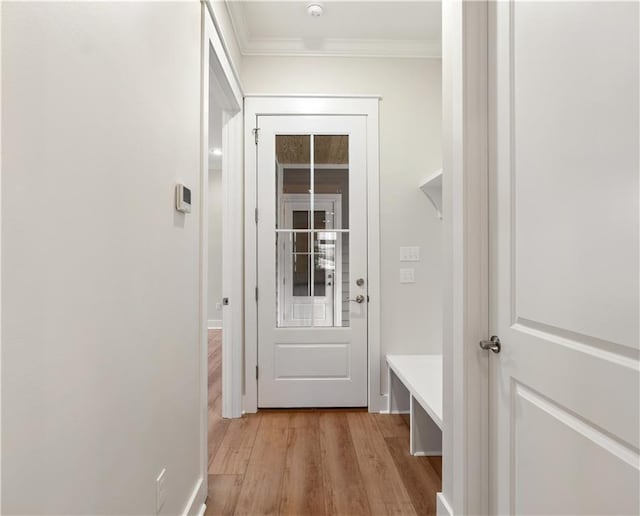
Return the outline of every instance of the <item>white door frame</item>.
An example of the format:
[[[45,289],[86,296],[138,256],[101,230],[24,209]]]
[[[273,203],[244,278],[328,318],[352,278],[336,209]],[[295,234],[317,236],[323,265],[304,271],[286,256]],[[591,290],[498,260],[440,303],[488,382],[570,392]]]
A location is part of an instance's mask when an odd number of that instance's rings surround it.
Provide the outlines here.
[[[488,0],[471,1],[444,0],[442,6],[443,26],[443,214],[445,251],[443,359],[443,491],[438,496],[438,515],[488,514],[489,440],[488,354],[479,349],[478,342],[489,337],[489,295],[488,140],[489,136],[488,105]]]
[[[246,95],[244,108],[245,174],[245,369],[245,385],[244,410],[248,413],[257,412],[258,383],[256,378],[257,358],[257,307],[256,296],[257,274],[257,235],[255,217],[257,202],[257,150],[253,133],[259,115],[364,115],[367,119],[367,188],[368,222],[367,236],[368,248],[368,292],[370,300],[368,311],[368,406],[370,412],[378,412],[384,408],[384,399],[380,392],[380,372],[381,366],[380,343],[380,235],[379,212],[379,96],[342,97],[338,96],[258,96]]]
[[[243,250],[242,227],[243,208],[242,133],[243,117],[242,113],[243,99],[242,90],[228,53],[216,24],[210,1],[206,0],[202,5],[201,146],[199,274],[200,382],[200,469],[202,477],[197,490],[193,495],[192,510],[198,511],[207,497],[208,489],[208,316],[207,308],[208,262],[209,126],[209,100],[210,88],[214,88],[223,109],[222,148],[222,215],[223,219],[222,242],[223,296],[229,298],[229,305],[223,308],[222,377],[222,417],[240,417],[242,413],[243,293],[243,271],[242,262]],[[216,80],[216,84],[209,84],[210,69]]]

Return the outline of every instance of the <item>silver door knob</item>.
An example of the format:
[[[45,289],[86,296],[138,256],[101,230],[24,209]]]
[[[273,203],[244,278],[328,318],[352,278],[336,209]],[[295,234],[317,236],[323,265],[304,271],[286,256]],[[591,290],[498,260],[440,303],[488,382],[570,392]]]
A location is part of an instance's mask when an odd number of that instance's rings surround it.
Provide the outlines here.
[[[365,296],[360,294],[361,295],[358,295],[354,298],[350,298],[349,301],[352,301],[360,304],[364,302],[365,300]]]
[[[493,335],[490,340],[483,340],[479,342],[479,345],[482,350],[490,350],[494,353],[500,353],[501,349],[501,343],[499,337]]]

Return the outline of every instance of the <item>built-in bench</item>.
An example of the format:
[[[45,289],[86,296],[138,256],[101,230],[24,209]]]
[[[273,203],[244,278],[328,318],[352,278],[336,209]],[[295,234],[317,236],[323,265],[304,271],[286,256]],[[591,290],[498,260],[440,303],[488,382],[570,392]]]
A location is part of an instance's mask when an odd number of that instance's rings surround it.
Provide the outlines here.
[[[412,455],[423,455],[427,456],[442,455],[442,407],[443,403],[442,362],[442,355],[387,355],[389,395],[388,413],[410,413],[410,451]]]

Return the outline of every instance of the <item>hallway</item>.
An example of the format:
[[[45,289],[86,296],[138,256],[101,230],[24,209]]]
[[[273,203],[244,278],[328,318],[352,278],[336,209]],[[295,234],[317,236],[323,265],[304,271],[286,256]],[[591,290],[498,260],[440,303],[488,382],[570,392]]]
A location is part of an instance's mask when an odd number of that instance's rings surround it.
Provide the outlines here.
[[[435,514],[436,493],[441,489],[441,458],[413,457],[409,455],[409,427],[402,416],[367,413],[362,410],[338,410],[264,411],[233,420],[221,419],[221,330],[209,330],[209,497],[206,515],[261,514],[321,515],[329,514],[360,515],[372,514],[421,515]]]

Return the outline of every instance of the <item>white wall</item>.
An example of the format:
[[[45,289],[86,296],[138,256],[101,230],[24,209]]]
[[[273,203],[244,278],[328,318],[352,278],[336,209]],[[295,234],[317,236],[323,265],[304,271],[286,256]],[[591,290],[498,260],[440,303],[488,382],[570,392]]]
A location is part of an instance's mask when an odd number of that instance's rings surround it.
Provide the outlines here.
[[[216,303],[222,303],[222,299],[223,295],[222,290],[222,175],[221,170],[209,170],[209,192],[208,253],[208,261],[209,265],[208,276],[208,318],[210,327],[215,320],[215,325],[220,325],[222,321],[222,310],[216,308]]]
[[[167,468],[167,499],[161,514],[181,514],[199,476],[198,214],[200,151],[200,79],[201,7],[199,3],[2,3],[2,234],[3,266],[2,289],[2,511],[6,514],[155,514],[155,478],[163,467]],[[194,212],[186,217],[174,211],[174,184],[181,180],[193,188]]]
[[[431,204],[418,187],[423,178],[441,167],[441,61],[437,59],[343,58],[327,57],[260,57],[244,56],[242,79],[247,94],[379,94],[384,97],[380,105],[380,186],[381,193],[382,353],[436,353],[441,351],[442,331],[442,297],[441,282],[442,260],[441,222]],[[422,262],[400,264],[399,246],[420,246]],[[399,283],[400,267],[415,267],[417,283],[409,285]],[[386,392],[386,370],[383,366],[381,373],[382,391]]]

